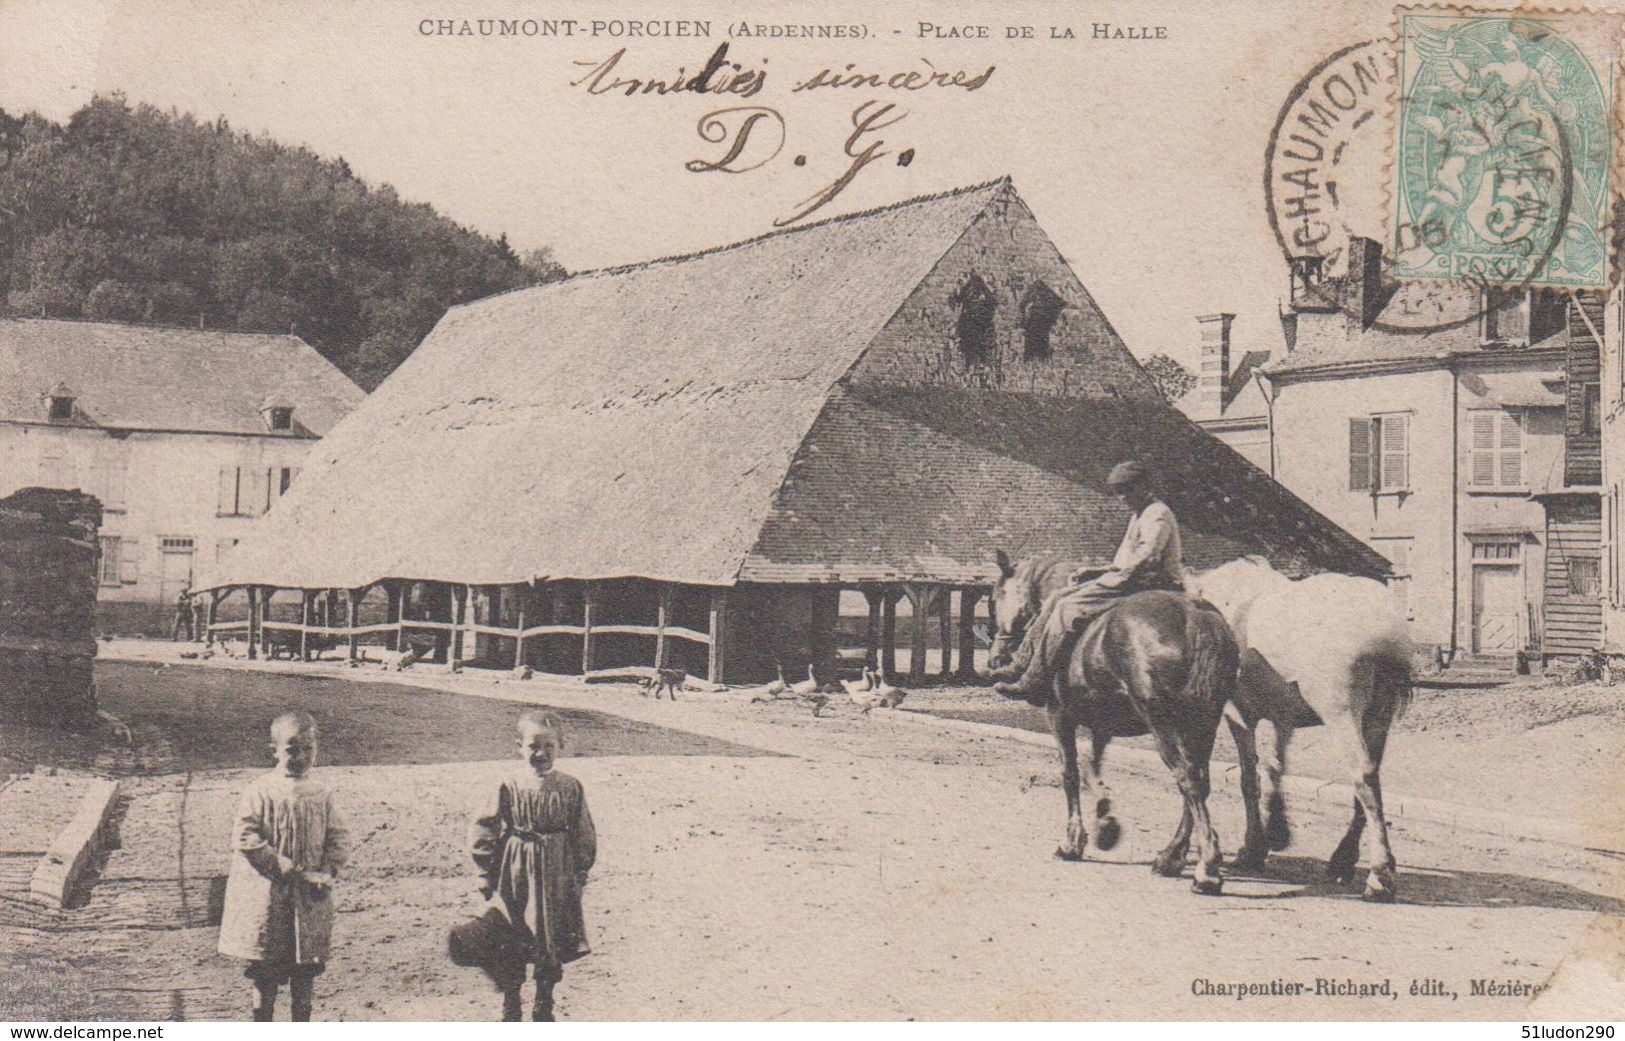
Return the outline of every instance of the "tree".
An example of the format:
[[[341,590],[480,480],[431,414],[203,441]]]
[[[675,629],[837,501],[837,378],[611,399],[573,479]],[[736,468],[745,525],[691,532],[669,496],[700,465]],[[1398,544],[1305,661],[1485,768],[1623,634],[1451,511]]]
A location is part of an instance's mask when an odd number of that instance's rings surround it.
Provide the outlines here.
[[[1162,397],[1171,404],[1183,397],[1196,385],[1197,377],[1175,360],[1163,353],[1157,353],[1146,359],[1142,366],[1151,378]]]
[[[451,222],[426,204],[403,200],[390,186],[369,187],[344,161],[235,131],[223,117],[209,122],[113,96],[97,96],[61,126],[32,113],[20,118],[0,110],[0,300],[16,315],[132,321],[297,333],[363,386],[373,387],[412,351],[450,306],[566,276],[546,247],[518,257],[504,238],[494,240]]]

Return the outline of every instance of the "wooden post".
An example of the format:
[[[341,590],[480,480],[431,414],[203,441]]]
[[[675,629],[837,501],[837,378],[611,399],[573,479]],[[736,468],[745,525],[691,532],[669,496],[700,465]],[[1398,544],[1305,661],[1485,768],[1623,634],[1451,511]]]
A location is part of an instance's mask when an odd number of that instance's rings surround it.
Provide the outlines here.
[[[359,607],[366,594],[367,587],[357,589],[348,589],[347,595],[346,625],[349,631],[347,635],[347,660],[353,663],[359,660],[358,635],[355,631],[359,623]]]
[[[867,668],[878,669],[881,618],[885,596],[883,591],[867,588],[863,590],[868,606],[868,614],[865,639],[866,653],[865,659]]]
[[[939,614],[940,664],[939,675],[946,679],[953,675],[952,659],[953,655],[952,620],[952,591],[944,587],[939,593],[937,599]]]
[[[525,647],[525,638],[523,634],[527,624],[527,609],[532,589],[532,585],[526,584],[513,587],[518,598],[517,620],[516,625],[514,669],[519,670],[526,666]]]
[[[672,591],[670,586],[662,583],[659,589],[657,624],[658,629],[655,662],[656,668],[668,668],[669,643],[665,632],[670,619],[672,600]]]
[[[726,589],[716,589],[711,594],[709,624],[710,642],[708,655],[707,678],[710,682],[721,683],[727,666],[727,654],[726,639],[728,627],[728,593]]]
[[[250,660],[256,659],[259,634],[261,623],[259,598],[257,586],[250,585],[246,587],[249,601],[249,620],[247,634],[247,655]]]
[[[453,627],[449,635],[447,649],[447,665],[449,670],[455,671],[459,668],[462,657],[464,638],[464,628],[469,602],[472,594],[470,586],[451,585],[450,590],[452,599]]]
[[[917,684],[923,682],[926,674],[925,661],[928,639],[929,612],[937,587],[928,583],[910,583],[905,585],[904,590],[911,604],[911,661],[908,676],[910,683]]]
[[[882,592],[882,638],[881,657],[879,667],[883,677],[889,680],[896,676],[896,606],[899,594],[895,589],[887,589]]]
[[[229,594],[229,589],[223,592],[218,589],[211,591],[206,613],[204,634],[206,645],[212,646],[213,640],[212,628],[217,624],[219,606],[224,596]]]
[[[397,627],[395,632],[393,649],[398,653],[404,651],[407,647],[405,631],[406,611],[410,584],[406,582],[392,582],[394,618]]]
[[[310,652],[309,627],[312,623],[313,608],[317,594],[309,590],[301,589],[301,607],[300,618],[301,630],[299,636],[300,660],[306,662],[310,661]]]
[[[261,587],[260,634],[261,650],[269,659],[271,648],[271,636],[269,631],[265,628],[265,624],[270,618],[272,602],[276,591],[276,587]]]
[[[976,643],[974,629],[976,607],[982,595],[980,590],[968,587],[960,590],[959,597],[959,623],[958,628],[959,650],[959,664],[958,675],[965,678],[975,677],[975,659]]]
[[[582,650],[582,673],[586,674],[594,669],[593,626],[597,595],[597,583],[588,582],[583,585],[583,627]]]

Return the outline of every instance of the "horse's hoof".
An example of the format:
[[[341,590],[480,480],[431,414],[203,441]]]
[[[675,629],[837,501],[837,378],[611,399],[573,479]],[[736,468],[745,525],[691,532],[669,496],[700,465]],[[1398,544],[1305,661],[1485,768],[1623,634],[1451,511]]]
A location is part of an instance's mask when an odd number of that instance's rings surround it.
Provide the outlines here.
[[[1233,869],[1254,872],[1261,872],[1265,867],[1268,855],[1266,851],[1259,849],[1249,849],[1245,848],[1236,854],[1232,862]]]
[[[1392,888],[1376,888],[1368,884],[1362,894],[1362,900],[1366,902],[1388,904],[1396,903],[1398,893]]]
[[[1333,861],[1328,863],[1326,870],[1326,876],[1329,880],[1341,884],[1349,884],[1354,881],[1356,873],[1355,865]]]
[[[1280,816],[1271,816],[1266,823],[1265,832],[1265,839],[1269,850],[1273,852],[1280,852],[1289,847],[1291,839],[1291,829],[1286,819]]]
[[[1121,826],[1115,817],[1107,817],[1097,822],[1097,831],[1095,837],[1096,848],[1103,851],[1109,851],[1117,845],[1121,837]]]
[[[1152,861],[1151,868],[1154,874],[1164,877],[1177,878],[1182,875],[1184,867],[1183,857],[1177,858],[1159,855]]]
[[[1223,879],[1210,879],[1206,880],[1198,879],[1193,881],[1191,888],[1192,892],[1199,895],[1211,896],[1222,895]]]
[[[1081,862],[1084,858],[1083,853],[1076,851],[1070,851],[1063,847],[1058,847],[1054,854],[1055,859],[1067,862]]]

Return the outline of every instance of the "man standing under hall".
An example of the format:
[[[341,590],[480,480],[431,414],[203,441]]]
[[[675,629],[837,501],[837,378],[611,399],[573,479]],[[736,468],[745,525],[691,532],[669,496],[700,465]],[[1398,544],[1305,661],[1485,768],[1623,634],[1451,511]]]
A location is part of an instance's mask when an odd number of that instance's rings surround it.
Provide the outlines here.
[[[1155,589],[1183,591],[1184,583],[1178,526],[1172,510],[1155,495],[1145,467],[1131,460],[1115,466],[1107,478],[1107,487],[1134,511],[1111,567],[1091,581],[1085,581],[1086,568],[1073,573],[1070,584],[1052,594],[1040,610],[1008,667],[995,672],[995,690],[1008,697],[1022,698],[1039,707],[1048,702],[1052,678],[1067,660],[1075,636],[1081,633],[1089,621],[1133,593]]]
[[[186,587],[182,589],[177,598],[175,605],[175,613],[172,631],[172,641],[178,642],[184,639],[189,642],[194,639],[193,630],[193,619],[190,588]]]

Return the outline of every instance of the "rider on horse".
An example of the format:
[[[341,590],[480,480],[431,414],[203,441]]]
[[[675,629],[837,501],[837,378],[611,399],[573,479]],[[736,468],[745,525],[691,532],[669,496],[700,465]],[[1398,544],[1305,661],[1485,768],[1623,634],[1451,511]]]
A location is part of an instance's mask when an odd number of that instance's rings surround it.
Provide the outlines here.
[[[1131,460],[1115,466],[1107,478],[1108,487],[1134,511],[1110,569],[1086,582],[1087,568],[1072,573],[1071,583],[1049,596],[1007,668],[995,671],[995,690],[1008,697],[1023,698],[1040,707],[1048,701],[1052,679],[1068,658],[1074,637],[1082,632],[1089,622],[1133,593],[1154,589],[1181,591],[1184,587],[1179,530],[1172,510],[1154,494],[1145,466]]]

